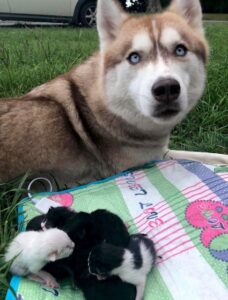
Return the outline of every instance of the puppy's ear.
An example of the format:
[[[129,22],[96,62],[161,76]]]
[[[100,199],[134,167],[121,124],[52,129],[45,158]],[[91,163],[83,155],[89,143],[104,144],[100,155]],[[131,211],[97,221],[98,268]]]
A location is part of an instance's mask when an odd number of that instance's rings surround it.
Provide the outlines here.
[[[48,258],[49,261],[52,262],[56,261],[57,259],[58,254],[57,251],[53,251],[49,253]]]
[[[168,10],[179,14],[186,19],[188,23],[194,30],[198,31],[203,32],[202,12],[202,10],[201,5],[199,0],[172,0],[171,4]]]
[[[101,51],[104,51],[109,43],[113,41],[116,37],[120,26],[121,24],[128,16],[123,10],[120,5],[116,0],[98,0],[97,5],[97,25],[100,41],[100,47]]]
[[[51,206],[46,214],[46,217],[51,217],[52,216],[54,212],[54,208],[52,207]]]

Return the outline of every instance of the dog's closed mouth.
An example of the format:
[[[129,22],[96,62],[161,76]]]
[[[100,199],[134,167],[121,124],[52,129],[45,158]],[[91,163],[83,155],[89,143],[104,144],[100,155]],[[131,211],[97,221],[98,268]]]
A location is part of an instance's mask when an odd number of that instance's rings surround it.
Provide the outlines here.
[[[176,106],[177,107],[158,107],[156,111],[155,109],[154,116],[154,117],[161,118],[169,118],[173,117],[179,113],[180,112],[180,108]]]

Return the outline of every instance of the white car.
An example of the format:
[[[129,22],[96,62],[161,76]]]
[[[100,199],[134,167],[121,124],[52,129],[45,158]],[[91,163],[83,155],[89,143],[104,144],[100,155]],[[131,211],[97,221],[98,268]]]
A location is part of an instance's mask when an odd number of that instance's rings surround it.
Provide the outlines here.
[[[91,27],[95,25],[96,21],[96,0],[0,0],[0,20],[13,20],[34,21],[63,22],[78,25],[80,24],[84,26]]]

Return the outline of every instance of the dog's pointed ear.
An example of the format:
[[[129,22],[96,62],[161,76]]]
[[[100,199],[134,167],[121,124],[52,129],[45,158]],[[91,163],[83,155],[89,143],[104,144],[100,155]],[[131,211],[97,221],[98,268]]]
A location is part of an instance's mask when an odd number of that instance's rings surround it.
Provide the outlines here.
[[[127,14],[125,13],[124,12],[119,3],[118,4],[116,0],[98,0],[97,5],[97,25],[100,41],[100,45],[101,51],[104,51],[108,44],[114,40],[117,35],[118,31],[119,28],[122,22],[127,18]]]
[[[202,12],[202,10],[201,5],[199,0],[172,0],[169,10],[179,14],[183,16],[187,21],[190,26],[195,30],[198,31],[203,32]]]

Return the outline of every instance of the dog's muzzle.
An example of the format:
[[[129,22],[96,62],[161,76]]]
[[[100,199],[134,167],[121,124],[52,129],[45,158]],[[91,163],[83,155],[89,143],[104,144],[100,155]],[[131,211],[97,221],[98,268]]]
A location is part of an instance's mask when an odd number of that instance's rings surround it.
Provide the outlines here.
[[[177,114],[178,114],[180,110],[180,106],[178,102],[178,99],[180,95],[181,91],[181,87],[179,83],[176,79],[170,78],[161,78],[153,85],[152,89],[152,93],[157,103],[153,116],[155,117],[162,118],[167,118],[172,117]]]

